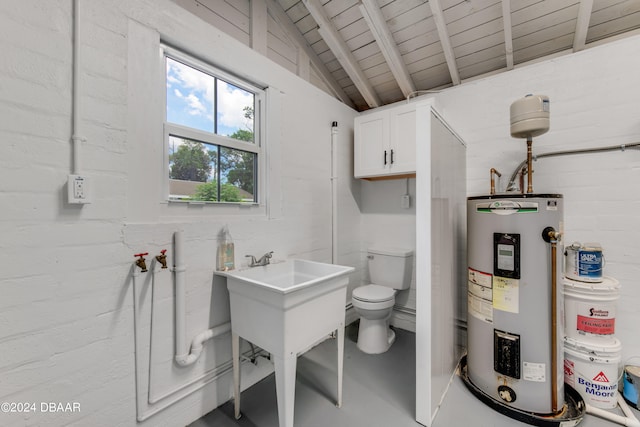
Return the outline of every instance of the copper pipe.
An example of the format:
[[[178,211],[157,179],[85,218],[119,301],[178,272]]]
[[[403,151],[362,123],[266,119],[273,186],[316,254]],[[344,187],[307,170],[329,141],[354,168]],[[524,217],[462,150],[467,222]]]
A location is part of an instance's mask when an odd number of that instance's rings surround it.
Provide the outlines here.
[[[557,286],[556,275],[557,274],[556,257],[557,247],[556,240],[552,240],[551,245],[552,269],[551,267],[552,281],[552,285],[551,289],[552,295],[552,302],[551,306],[552,314],[552,320],[551,325],[552,329],[551,334],[551,349],[552,357],[551,367],[552,407],[552,412],[555,413],[558,411],[557,374],[557,317],[556,313],[557,305],[556,290]]]
[[[532,141],[531,137],[528,137],[527,140],[527,193],[529,194],[533,192],[532,173]]]
[[[493,195],[495,194],[495,184],[494,175],[496,175],[501,178],[502,174],[494,168],[491,168],[490,171],[490,194]]]
[[[558,359],[557,332],[558,321],[557,316],[557,243],[560,233],[555,231],[552,227],[545,229],[547,236],[542,237],[551,244],[551,377],[552,399],[551,405],[553,414],[558,413],[561,408],[558,408],[558,398],[557,363]]]

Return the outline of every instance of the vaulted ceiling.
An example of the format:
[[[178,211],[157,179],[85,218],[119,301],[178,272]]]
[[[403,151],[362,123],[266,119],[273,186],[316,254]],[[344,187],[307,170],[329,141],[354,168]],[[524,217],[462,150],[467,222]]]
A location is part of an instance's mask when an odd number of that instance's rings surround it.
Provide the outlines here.
[[[328,0],[276,0],[304,39],[320,77],[336,96],[360,111],[398,101],[418,93],[443,89],[480,76],[512,69],[520,64],[557,54],[576,52],[597,43],[640,32],[640,0]]]

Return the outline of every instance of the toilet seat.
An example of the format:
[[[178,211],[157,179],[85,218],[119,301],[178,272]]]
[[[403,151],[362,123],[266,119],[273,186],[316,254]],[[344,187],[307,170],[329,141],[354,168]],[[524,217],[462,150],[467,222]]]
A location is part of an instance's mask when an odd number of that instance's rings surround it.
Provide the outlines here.
[[[370,285],[361,286],[354,289],[352,293],[352,298],[362,302],[377,303],[390,301],[395,299],[395,290],[390,288],[378,285],[372,284],[368,284]]]

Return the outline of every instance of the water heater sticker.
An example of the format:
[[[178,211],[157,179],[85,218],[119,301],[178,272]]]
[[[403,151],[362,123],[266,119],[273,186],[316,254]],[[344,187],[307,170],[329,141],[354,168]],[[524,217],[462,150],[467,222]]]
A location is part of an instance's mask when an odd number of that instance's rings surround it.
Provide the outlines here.
[[[504,311],[514,313],[519,313],[519,280],[495,276],[493,278],[493,308]]]
[[[493,323],[493,311],[491,302],[472,294],[470,291],[468,294],[468,313],[474,317],[482,321],[489,323]]]
[[[547,205],[546,210],[551,211],[557,211],[558,207],[558,201],[556,200],[547,200]]]
[[[546,372],[546,363],[536,363],[523,361],[523,379],[528,381],[537,382],[545,382],[546,380],[545,372]]]
[[[480,271],[470,268],[468,270],[468,279],[469,281],[481,286],[491,288],[492,284],[492,274]]]
[[[468,271],[468,313],[477,318],[488,323],[493,323],[493,311],[492,302],[493,298],[492,283],[492,275],[488,273],[483,272],[469,268]]]

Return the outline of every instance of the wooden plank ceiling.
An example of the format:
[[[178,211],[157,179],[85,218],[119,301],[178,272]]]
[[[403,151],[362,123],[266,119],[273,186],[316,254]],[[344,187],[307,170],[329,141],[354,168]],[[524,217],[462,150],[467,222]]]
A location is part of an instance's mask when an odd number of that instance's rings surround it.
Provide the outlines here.
[[[275,0],[293,23],[317,58],[329,72],[324,74],[328,86],[340,89],[347,102],[361,111],[401,100],[419,91],[439,90],[482,75],[511,69],[519,64],[562,52],[577,52],[595,42],[640,32],[640,0]]]

